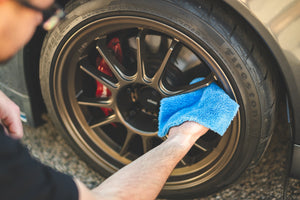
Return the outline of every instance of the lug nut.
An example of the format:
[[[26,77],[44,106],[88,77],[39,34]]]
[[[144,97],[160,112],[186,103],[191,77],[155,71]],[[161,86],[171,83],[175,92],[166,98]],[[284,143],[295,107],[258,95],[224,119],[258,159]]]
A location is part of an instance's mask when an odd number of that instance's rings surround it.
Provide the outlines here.
[[[129,116],[132,117],[134,117],[136,115],[136,111],[132,110],[129,111]]]

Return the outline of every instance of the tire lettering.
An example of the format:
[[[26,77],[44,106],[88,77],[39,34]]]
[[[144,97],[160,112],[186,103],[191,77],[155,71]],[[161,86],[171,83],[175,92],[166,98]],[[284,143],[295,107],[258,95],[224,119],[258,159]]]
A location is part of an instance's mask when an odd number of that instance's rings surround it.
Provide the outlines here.
[[[239,63],[239,59],[237,55],[229,48],[224,45],[226,44],[222,45],[222,46],[224,50],[225,54],[233,65],[232,65],[238,72],[240,76],[242,81],[244,82],[244,86],[248,91],[248,98],[249,102],[248,107],[249,115],[251,116],[250,119],[252,120],[251,124],[253,125],[251,130],[257,130],[258,132],[260,127],[259,116],[260,113],[259,108],[259,101],[255,92],[255,88],[256,87],[252,88],[252,84],[250,76],[245,68]]]
[[[247,89],[251,89],[251,85],[248,81],[246,84]]]
[[[229,48],[226,48],[225,53],[227,55],[233,55],[233,54]]]
[[[236,63],[237,61],[238,60],[234,57],[231,59],[233,63]]]
[[[257,110],[253,110],[252,112],[252,116],[255,117],[259,116],[258,115],[258,114]]]
[[[235,65],[235,67],[241,70],[242,70],[242,67],[239,63]]]
[[[251,102],[251,106],[254,107],[256,107],[256,103],[253,99]]]
[[[241,76],[243,80],[246,80],[247,79],[247,75],[245,73],[241,73]]]

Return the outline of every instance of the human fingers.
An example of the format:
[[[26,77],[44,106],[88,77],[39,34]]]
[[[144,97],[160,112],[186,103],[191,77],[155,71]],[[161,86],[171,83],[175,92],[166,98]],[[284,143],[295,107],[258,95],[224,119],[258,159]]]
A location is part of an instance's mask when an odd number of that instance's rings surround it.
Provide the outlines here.
[[[1,91],[0,92],[0,118],[3,125],[7,128],[9,136],[10,136],[15,139],[19,139],[23,137],[23,129],[22,124],[20,118],[20,108],[12,101]]]

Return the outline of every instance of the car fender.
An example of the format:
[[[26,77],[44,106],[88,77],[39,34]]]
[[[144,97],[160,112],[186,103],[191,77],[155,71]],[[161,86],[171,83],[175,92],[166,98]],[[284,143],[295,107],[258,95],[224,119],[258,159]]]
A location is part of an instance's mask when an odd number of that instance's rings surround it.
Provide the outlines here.
[[[236,11],[255,29],[265,42],[277,61],[287,90],[288,100],[288,105],[290,106],[288,118],[291,118],[290,125],[294,143],[291,167],[291,175],[297,178],[300,178],[300,113],[300,104],[298,103],[300,99],[300,44],[300,38],[298,34],[300,31],[300,0],[284,1],[267,0],[263,1],[259,0],[223,0]]]

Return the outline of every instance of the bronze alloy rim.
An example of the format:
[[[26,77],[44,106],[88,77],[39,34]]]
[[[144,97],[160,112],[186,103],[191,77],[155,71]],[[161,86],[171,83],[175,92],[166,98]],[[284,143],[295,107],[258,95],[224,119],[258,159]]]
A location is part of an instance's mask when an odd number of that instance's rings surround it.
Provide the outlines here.
[[[160,99],[191,88],[190,81],[198,77],[215,77],[217,83],[233,98],[237,101],[237,95],[219,63],[201,46],[190,37],[166,24],[154,20],[133,16],[117,16],[104,18],[87,23],[69,34],[67,39],[59,49],[58,55],[52,71],[53,81],[53,92],[58,112],[64,125],[72,138],[86,155],[96,163],[112,173],[165,140],[156,136],[157,130],[157,118]],[[210,179],[219,173],[227,164],[236,150],[241,128],[240,112],[223,137],[211,131],[201,138],[197,142],[191,150],[177,166],[165,186],[165,190],[172,190],[188,188],[197,185]]]

